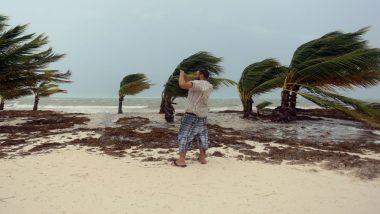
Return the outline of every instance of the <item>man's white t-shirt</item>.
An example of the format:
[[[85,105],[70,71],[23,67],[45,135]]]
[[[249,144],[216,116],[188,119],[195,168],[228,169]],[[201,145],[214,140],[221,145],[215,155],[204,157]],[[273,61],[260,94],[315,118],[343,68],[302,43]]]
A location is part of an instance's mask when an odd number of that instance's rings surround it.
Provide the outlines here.
[[[199,117],[206,117],[208,112],[208,102],[209,96],[213,90],[213,85],[208,82],[209,81],[203,80],[192,80],[194,81],[189,81],[191,82],[193,86],[189,89],[185,111],[188,112],[196,114]]]

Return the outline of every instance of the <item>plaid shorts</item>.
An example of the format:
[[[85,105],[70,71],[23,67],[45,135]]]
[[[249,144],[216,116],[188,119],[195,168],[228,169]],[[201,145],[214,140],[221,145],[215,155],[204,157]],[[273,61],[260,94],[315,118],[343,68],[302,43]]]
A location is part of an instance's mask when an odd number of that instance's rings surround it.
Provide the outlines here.
[[[177,141],[179,145],[179,151],[182,152],[186,152],[186,151],[191,149],[192,142],[194,137],[196,137],[198,144],[198,148],[203,150],[207,150],[208,148],[208,137],[207,122],[207,118],[205,117],[197,117],[197,116],[185,113],[183,117],[182,118]]]

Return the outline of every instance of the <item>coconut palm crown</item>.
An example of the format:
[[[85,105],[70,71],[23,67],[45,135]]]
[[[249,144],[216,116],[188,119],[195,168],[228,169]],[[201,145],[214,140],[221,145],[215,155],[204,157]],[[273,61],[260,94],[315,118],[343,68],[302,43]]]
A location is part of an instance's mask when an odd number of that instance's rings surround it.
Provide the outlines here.
[[[148,79],[145,74],[141,73],[134,73],[136,74],[131,74],[124,77],[120,83],[119,96],[119,104],[118,113],[121,114],[123,113],[122,108],[122,104],[126,95],[134,95],[139,93],[144,90],[148,89],[153,85]]]
[[[178,81],[180,70],[184,70],[188,74],[190,79],[194,79],[195,75],[195,72],[202,68],[208,70],[210,74],[208,80],[214,87],[215,90],[222,86],[226,86],[237,85],[234,81],[227,79],[218,77],[223,73],[223,69],[220,63],[224,60],[220,57],[216,57],[208,52],[202,51],[192,55],[185,59],[177,66],[172,74],[168,79],[164,87],[162,94],[162,100],[161,104],[160,113],[165,113],[165,118],[167,122],[174,122],[174,100],[179,97],[186,97],[188,93],[188,90],[181,89],[178,84]]]
[[[27,34],[26,32],[28,25],[18,25],[14,27],[10,27],[8,24],[8,17],[0,14],[0,98],[3,107],[5,99],[14,99],[25,95],[29,95],[28,88],[34,85],[40,76],[35,71],[45,69],[49,64],[49,63],[57,61],[63,57],[63,54],[57,54],[50,48],[43,49],[44,46],[48,44],[48,38],[43,34],[37,35],[33,33]]]
[[[376,48],[370,48],[367,41],[362,38],[369,28],[364,28],[352,33],[345,33],[338,31],[331,32],[319,38],[306,43],[297,48],[290,63],[285,79],[281,96],[281,107],[279,113],[280,119],[283,121],[293,120],[296,116],[296,104],[297,94],[303,95],[298,92],[302,89],[306,90],[310,94],[316,93],[316,90],[311,90],[316,88],[327,93],[334,93],[334,89],[350,89],[354,87],[369,87],[380,83],[380,49]]]
[[[241,77],[238,83],[238,88],[239,94],[243,107],[244,117],[249,117],[252,113],[252,104],[254,103],[253,99],[254,95],[256,97],[273,89],[281,87],[285,78],[287,68],[281,65],[277,60],[273,59],[265,59],[265,60],[252,64],[246,67],[242,73]]]

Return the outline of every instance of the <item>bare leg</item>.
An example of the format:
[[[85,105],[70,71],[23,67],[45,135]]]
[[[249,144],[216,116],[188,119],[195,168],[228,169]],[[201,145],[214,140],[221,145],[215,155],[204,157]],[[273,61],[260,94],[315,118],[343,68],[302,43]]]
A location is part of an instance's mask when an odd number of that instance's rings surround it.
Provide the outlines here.
[[[203,164],[207,164],[206,155],[206,151],[201,149],[200,148],[199,162]]]

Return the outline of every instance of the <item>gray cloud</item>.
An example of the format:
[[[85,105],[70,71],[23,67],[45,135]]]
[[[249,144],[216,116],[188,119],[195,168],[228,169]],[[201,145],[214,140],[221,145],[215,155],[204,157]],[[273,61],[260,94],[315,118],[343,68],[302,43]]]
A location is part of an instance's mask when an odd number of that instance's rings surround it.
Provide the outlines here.
[[[41,0],[27,1],[18,0],[2,1],[2,13],[9,16],[11,24],[31,23],[30,32],[45,32],[49,37],[52,45],[59,53],[67,53],[67,58],[51,66],[64,70],[72,69],[74,83],[63,86],[70,91],[66,96],[112,97],[116,95],[121,78],[128,73],[145,72],[156,85],[152,90],[143,92],[138,96],[151,97],[158,97],[167,78],[178,63],[184,58],[200,50],[207,50],[224,57],[225,77],[238,80],[243,69],[251,63],[270,57],[278,58],[285,65],[289,63],[295,49],[301,44],[333,30],[354,31],[365,26],[373,27],[366,37],[372,46],[380,47],[380,27],[378,23],[380,16],[377,10],[380,6],[378,1],[347,1],[341,0],[329,1],[325,0],[315,1],[298,0],[276,1],[272,0],[260,1],[237,0],[233,1],[202,0],[162,0],[126,1],[118,0],[102,1],[86,0],[76,1],[72,0],[60,1]],[[367,98],[379,98],[380,86],[364,90],[357,90],[345,92],[356,97]],[[237,97],[236,88],[221,89],[212,96],[216,97]],[[263,96],[276,97],[280,94],[276,91]]]

